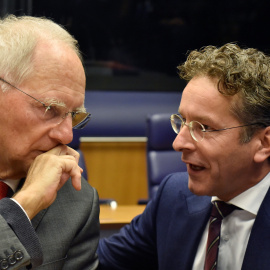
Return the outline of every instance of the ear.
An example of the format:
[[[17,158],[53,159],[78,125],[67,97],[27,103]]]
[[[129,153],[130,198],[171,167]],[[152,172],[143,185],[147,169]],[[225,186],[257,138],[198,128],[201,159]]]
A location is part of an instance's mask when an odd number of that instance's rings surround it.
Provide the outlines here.
[[[254,161],[258,163],[262,163],[263,162],[270,157],[270,126],[268,126],[258,134],[258,140],[259,144],[257,148],[258,148],[254,156]]]

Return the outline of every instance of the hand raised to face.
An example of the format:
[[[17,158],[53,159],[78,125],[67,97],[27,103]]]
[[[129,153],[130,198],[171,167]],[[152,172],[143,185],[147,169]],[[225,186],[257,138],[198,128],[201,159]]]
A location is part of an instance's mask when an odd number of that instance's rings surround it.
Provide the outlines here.
[[[81,176],[82,170],[78,165],[79,155],[80,154],[73,149],[65,145],[61,145],[52,149],[47,152],[36,157],[29,170],[24,184],[21,190],[12,197],[24,208],[30,219],[32,219],[37,213],[51,205],[56,198],[57,192],[66,182],[70,177],[74,188],[77,190],[81,190]]]

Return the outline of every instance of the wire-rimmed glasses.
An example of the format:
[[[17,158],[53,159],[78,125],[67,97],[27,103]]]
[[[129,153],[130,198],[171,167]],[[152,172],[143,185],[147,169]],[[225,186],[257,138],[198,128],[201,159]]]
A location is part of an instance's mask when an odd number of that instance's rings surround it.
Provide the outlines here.
[[[72,128],[75,129],[83,129],[90,120],[91,118],[91,114],[87,112],[82,111],[78,111],[64,112],[58,106],[51,104],[48,105],[27,93],[15,86],[0,77],[0,80],[19,91],[24,94],[28,96],[41,104],[42,104],[45,109],[44,115],[43,115],[45,120],[55,120],[56,123],[59,124],[70,114],[72,118]]]
[[[233,127],[218,129],[207,129],[204,125],[197,121],[192,121],[188,123],[179,115],[177,114],[172,114],[170,118],[171,124],[173,129],[176,134],[178,134],[183,127],[186,126],[188,127],[191,135],[194,140],[198,142],[202,141],[206,132],[213,132],[226,130],[243,127],[253,125],[261,125],[265,126],[264,124],[260,123],[252,123]]]

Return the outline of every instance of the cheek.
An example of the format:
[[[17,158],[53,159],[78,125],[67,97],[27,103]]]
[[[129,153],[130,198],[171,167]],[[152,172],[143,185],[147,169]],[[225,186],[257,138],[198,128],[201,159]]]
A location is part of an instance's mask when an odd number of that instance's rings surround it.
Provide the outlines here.
[[[2,120],[0,123],[0,130],[1,134],[0,139],[2,146],[3,144],[8,152],[12,154],[15,153],[23,155],[26,155],[36,143],[39,140],[45,135],[41,128],[40,123],[37,121],[26,112],[22,113],[15,116],[13,114],[10,119],[14,119],[12,121],[8,119],[5,124],[3,129]]]
[[[241,174],[244,174],[248,168],[252,166],[252,153],[250,147],[246,145],[241,145],[237,143],[236,139],[229,142],[224,145],[220,144],[219,147],[212,148],[212,150],[207,152],[207,154],[205,157],[210,167],[210,174],[213,181],[220,182],[224,182],[224,184],[230,185],[236,178],[241,177]]]
[[[1,136],[1,140],[5,141],[5,145],[9,153],[15,153],[19,154],[26,153],[31,146],[33,142],[31,143],[33,135],[33,134],[22,129],[19,128],[15,130],[6,134],[6,136]]]
[[[235,156],[235,153],[237,153],[237,150],[233,147],[231,148],[229,143],[224,144],[220,143],[215,142],[217,141],[211,141],[208,145],[205,144],[203,149],[201,149],[201,156],[205,163],[206,169],[208,172],[210,177],[209,181],[216,183],[216,184],[224,178],[227,178],[227,175],[229,175],[232,168],[236,164],[238,157]]]

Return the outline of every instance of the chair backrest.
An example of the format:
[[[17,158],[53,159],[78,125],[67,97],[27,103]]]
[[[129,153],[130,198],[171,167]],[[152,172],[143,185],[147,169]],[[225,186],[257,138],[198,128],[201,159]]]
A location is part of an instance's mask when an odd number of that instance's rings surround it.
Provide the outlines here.
[[[87,90],[85,93],[85,107],[92,115],[90,123],[85,128],[81,130],[81,137],[146,137],[146,129],[145,120],[148,114],[159,113],[169,113],[178,108],[181,97],[181,93],[177,92],[170,92],[166,91],[162,92],[157,92],[153,91],[149,92],[145,91],[119,91],[107,90],[109,91],[101,90],[102,91]]]
[[[81,135],[80,130],[73,130],[73,139],[72,141],[68,146],[74,149],[80,154],[79,163],[78,163],[79,165],[83,170],[82,176],[87,180],[88,180],[87,170],[85,161],[83,153],[80,149],[80,139]]]
[[[183,172],[187,170],[186,165],[181,160],[181,153],[177,152],[173,149],[172,144],[176,136],[176,135],[172,129],[170,122],[170,114],[166,113],[156,114],[148,115],[147,120],[147,130],[146,128],[147,136],[147,163],[148,185],[148,193],[149,199],[152,199],[156,192],[161,182],[164,178],[167,175],[174,172]]]

